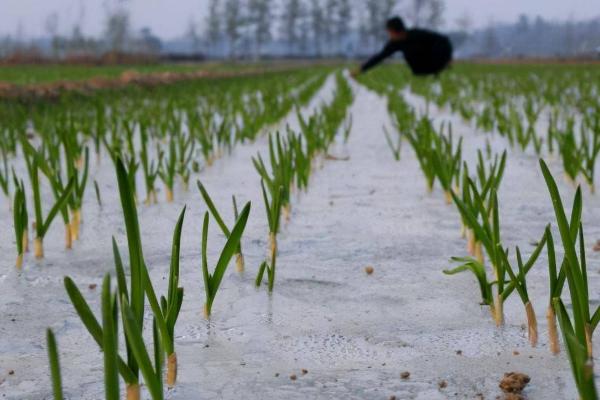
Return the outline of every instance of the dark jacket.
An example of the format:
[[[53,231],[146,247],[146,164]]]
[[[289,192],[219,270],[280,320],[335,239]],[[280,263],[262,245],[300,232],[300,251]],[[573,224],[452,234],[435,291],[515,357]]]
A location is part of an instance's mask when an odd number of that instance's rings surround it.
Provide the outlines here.
[[[403,52],[405,60],[412,71],[415,75],[424,75],[437,74],[447,67],[452,60],[452,45],[448,37],[435,32],[423,29],[408,29],[405,40],[390,41],[386,44],[382,51],[371,58],[361,67],[361,71],[364,72],[374,67],[390,56],[399,51]]]

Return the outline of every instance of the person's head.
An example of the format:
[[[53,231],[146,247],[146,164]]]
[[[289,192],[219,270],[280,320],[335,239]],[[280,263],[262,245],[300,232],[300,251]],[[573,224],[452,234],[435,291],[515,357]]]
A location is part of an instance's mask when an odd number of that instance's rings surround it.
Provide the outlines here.
[[[396,17],[390,18],[386,23],[386,29],[388,33],[390,40],[403,40],[406,36],[406,29],[403,21],[400,17]]]

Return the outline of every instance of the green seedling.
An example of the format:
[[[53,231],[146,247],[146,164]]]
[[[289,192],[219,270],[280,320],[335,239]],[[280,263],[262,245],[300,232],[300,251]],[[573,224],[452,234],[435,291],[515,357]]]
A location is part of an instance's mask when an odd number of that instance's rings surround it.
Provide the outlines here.
[[[398,93],[390,93],[388,96],[388,109],[391,114],[393,123],[400,135],[403,135],[414,130],[417,123],[417,119],[414,108],[408,104],[404,98]]]
[[[518,270],[515,273],[507,255],[507,251],[503,251],[500,244],[498,251],[501,256],[504,263],[504,268],[511,279],[510,283],[501,295],[504,302],[512,292],[512,288],[516,289],[525,309],[528,327],[528,336],[531,346],[534,347],[537,345],[538,337],[537,318],[528,294],[526,276],[535,263],[547,241],[547,236],[546,232],[527,262],[523,263],[522,257],[519,247],[516,247],[516,253]]]
[[[79,158],[72,163],[67,163],[68,168],[67,169],[68,176],[72,176],[74,180],[74,185],[72,193],[69,200],[69,204],[71,209],[71,233],[74,240],[78,240],[80,235],[81,215],[81,209],[86,188],[89,170],[89,151],[87,146],[84,151],[84,155],[82,159]]]
[[[482,305],[490,306],[490,312],[493,318],[494,316],[495,310],[494,306],[493,283],[488,280],[485,266],[482,263],[475,259],[470,257],[452,257],[451,261],[462,264],[457,267],[443,271],[444,274],[449,275],[453,275],[470,270],[475,276],[478,282],[482,299]]]
[[[248,202],[242,210],[234,226],[229,235],[212,274],[208,270],[207,247],[209,220],[209,212],[205,213],[203,225],[202,244],[202,268],[206,299],[204,310],[205,318],[210,319],[213,304],[220,285],[228,265],[231,259],[237,250],[250,213],[251,204]]]
[[[28,237],[28,216],[26,198],[23,181],[18,181],[13,170],[13,176],[15,185],[15,189],[13,205],[13,216],[15,236],[17,251],[16,267],[21,269],[23,262],[23,255],[28,249],[29,238]]]
[[[527,262],[523,263],[519,251],[518,254],[519,270],[518,275],[514,273],[508,261],[506,252],[502,250],[501,245],[497,246],[497,251],[503,264],[503,268],[508,274],[512,280],[499,285],[500,281],[488,279],[486,269],[483,263],[471,257],[453,257],[451,261],[461,263],[458,267],[442,271],[447,275],[453,275],[470,270],[475,276],[478,282],[482,299],[482,305],[490,306],[490,312],[497,324],[503,324],[502,305],[516,288],[525,305],[529,328],[529,339],[533,346],[537,341],[537,320],[527,294],[527,290],[525,280],[525,276],[531,269],[537,260],[546,243],[546,233],[537,245]],[[497,292],[496,296],[494,296],[494,287],[502,286]]]
[[[560,351],[560,347],[558,337],[558,332],[556,322],[556,311],[555,311],[553,299],[561,296],[565,281],[566,276],[562,267],[558,273],[557,269],[556,258],[553,238],[549,226],[546,231],[546,235],[548,239],[547,246],[548,261],[549,267],[550,289],[550,299],[547,310],[546,315],[548,326],[548,332],[550,349],[553,354],[558,354]]]
[[[552,354],[559,354],[560,348],[558,338],[558,332],[556,322],[556,311],[554,307],[554,299],[560,297],[562,293],[566,279],[566,269],[565,264],[569,261],[564,257],[559,270],[557,267],[556,256],[554,242],[550,227],[547,227],[546,231],[547,241],[547,246],[549,273],[549,279],[550,293],[548,306],[546,315],[548,324],[548,330],[550,347]],[[577,191],[573,203],[569,224],[571,236],[575,237],[581,221],[582,209],[582,200],[581,191]]]
[[[133,194],[122,163],[118,160],[117,167],[117,173],[122,204],[126,223],[130,254],[130,264],[132,269],[131,304],[131,310],[138,315],[139,326],[142,325],[143,317],[144,291],[151,307],[160,336],[162,349],[167,355],[167,385],[171,387],[175,385],[177,374],[177,356],[175,351],[174,336],[175,325],[180,311],[183,298],[183,288],[179,287],[179,263],[181,232],[185,214],[185,207],[181,213],[174,231],[170,267],[168,292],[167,297],[161,297],[159,303],[144,261],[137,213],[133,199]],[[130,302],[121,260],[117,247],[113,242],[113,247],[115,254],[115,261],[121,297]],[[134,308],[134,291],[137,295],[138,308]],[[134,282],[133,264],[135,264],[136,276],[140,281]],[[140,289],[144,290],[141,294]]]
[[[116,294],[111,293],[110,279],[110,275],[107,274],[103,280],[101,301],[102,327],[98,323],[73,282],[69,278],[65,278],[65,285],[73,303],[76,307],[77,311],[85,325],[90,331],[102,349],[104,361],[104,374],[105,400],[119,400],[120,396],[119,385],[119,373],[123,363],[118,354],[118,315]]]
[[[563,336],[564,341],[576,386],[581,399],[590,400],[598,400],[598,395],[595,383],[593,367],[593,361],[589,355],[589,350],[584,343],[581,342],[571,321],[565,306],[560,298],[555,298],[553,303],[554,307],[557,311],[558,320]]]
[[[117,272],[119,295],[120,300],[126,295],[128,303],[139,327],[144,325],[145,281],[146,266],[144,258],[134,192],[130,178],[131,174],[125,167],[121,159],[117,158],[115,162],[116,172],[121,204],[126,228],[129,256],[130,280],[130,286],[128,291],[124,273],[119,272],[123,270],[120,255],[113,238],[113,250]],[[127,363],[134,377],[129,379],[123,377],[127,384],[127,392],[131,394],[133,400],[139,398],[140,387],[138,381],[139,369],[131,347],[126,340]]]
[[[95,152],[96,154],[97,164],[100,165],[102,156],[101,151],[102,144],[106,133],[106,119],[105,106],[101,101],[97,101],[95,106],[96,110],[95,119],[94,123],[95,123],[93,136]]]
[[[187,191],[189,186],[189,179],[191,174],[190,169],[190,165],[193,158],[195,147],[195,142],[193,141],[193,137],[184,135],[180,133],[177,138],[178,160],[177,167],[177,171],[182,181],[183,188]]]
[[[553,109],[549,114],[548,126],[546,138],[547,150],[549,154],[554,154],[554,145],[557,140],[558,130],[557,126],[559,117],[558,109]]]
[[[75,178],[71,178],[58,197],[45,218],[43,216],[39,176],[40,163],[39,158],[40,156],[36,150],[24,141],[24,154],[33,194],[35,217],[35,227],[36,235],[34,239],[34,254],[37,259],[44,257],[43,239],[56,215],[65,207],[68,201],[75,184]]]
[[[160,305],[155,292],[149,274],[146,268],[143,269],[144,277],[145,292],[154,315],[154,320],[160,336],[160,344],[167,356],[167,371],[166,382],[169,387],[175,386],[178,366],[174,340],[175,338],[175,327],[180,311],[184,293],[183,287],[179,287],[179,265],[181,232],[185,214],[185,207],[180,215],[174,231],[169,276],[169,280],[167,297],[162,296],[160,299]]]
[[[598,155],[600,152],[600,135],[596,133],[591,133],[591,142],[589,138],[590,135],[583,126],[593,123],[587,122],[582,125],[580,133],[580,146],[582,157],[582,161],[581,172],[589,186],[591,193],[595,193],[595,186],[594,181],[596,162]],[[594,132],[600,132],[600,117],[596,116],[592,128]]]
[[[283,190],[280,200],[285,218],[289,220],[290,212],[290,190],[292,186],[294,175],[294,150],[289,144],[281,139],[281,135],[277,133],[274,139],[272,134],[269,140],[269,157],[272,176],[269,173],[260,155],[253,159],[253,163],[257,171],[267,186],[271,195],[274,196],[276,191],[281,187]]]
[[[280,188],[279,193],[269,201],[268,195],[263,183],[261,182],[262,193],[270,232],[269,236],[270,242],[270,262],[264,261],[259,268],[255,283],[257,287],[261,285],[265,271],[267,272],[268,282],[268,288],[269,292],[273,291],[275,279],[276,267],[276,261],[278,248],[277,243],[277,236],[279,229],[279,224],[281,213],[280,199],[282,195],[282,189]]]
[[[105,396],[107,400],[119,400],[120,395],[119,384],[119,367],[118,340],[118,331],[117,308],[118,306],[116,294],[111,293],[110,274],[107,274],[103,280],[102,293],[102,319],[103,323],[102,334],[102,346],[104,358]]]
[[[437,133],[434,129],[431,121],[427,116],[423,116],[420,120],[413,131],[409,131],[405,132],[405,136],[408,140],[416,154],[422,171],[426,179],[428,192],[432,192],[436,177],[436,172],[433,163],[433,150],[436,140],[440,140]]]
[[[307,190],[310,176],[312,169],[311,160],[307,150],[305,152],[303,136],[292,131],[288,128],[288,142],[293,151],[294,171],[296,178],[296,187],[300,190]]]
[[[49,164],[38,158],[39,162],[40,170],[45,174],[51,185],[54,196],[57,201],[60,198],[61,194],[65,190],[62,177],[52,169],[51,169]],[[72,201],[68,201],[60,210],[65,228],[65,246],[67,250],[72,248],[73,235],[72,233],[74,228],[69,215],[69,209],[68,205]]]
[[[344,143],[348,143],[349,136],[352,130],[353,123],[353,119],[352,114],[350,114],[345,121],[343,127],[342,125],[343,133],[343,137]]]
[[[102,204],[101,193],[98,182],[95,179],[94,181],[94,186],[96,198],[98,205],[98,206],[102,208]]]
[[[70,277],[65,277],[64,282],[66,291],[74,307],[82,322],[94,340],[105,353],[110,353],[112,347],[104,348],[105,344],[111,346],[115,338],[105,338],[106,335],[112,336],[116,336],[116,323],[108,322],[106,326],[101,326],[91,310],[77,286]],[[125,363],[117,353],[117,370],[127,385],[127,400],[139,399],[139,387],[137,369],[137,363],[132,359]],[[104,325],[104,309],[102,319]],[[106,300],[103,298],[103,308]],[[103,286],[103,296],[104,298],[104,284]],[[114,308],[110,309],[114,312]]]
[[[50,368],[51,379],[52,383],[53,391],[53,396],[54,400],[64,400],[63,393],[59,358],[55,336],[52,330],[48,327],[46,334],[46,338]]]
[[[0,156],[2,159],[2,167],[0,170],[0,189],[6,197],[10,197],[9,194],[10,168],[9,170],[7,150],[3,147],[0,147],[0,152],[1,152]],[[14,175],[14,170],[13,173]]]
[[[576,140],[574,127],[575,121],[573,118],[569,118],[566,123],[566,129],[558,134],[558,139],[559,149],[567,181],[574,185],[583,163],[583,155],[580,147],[577,146],[577,140]]]
[[[121,306],[123,313],[123,323],[128,343],[141,371],[147,388],[153,400],[163,400],[162,370],[161,359],[159,355],[163,351],[156,342],[160,341],[158,335],[154,332],[155,346],[155,365],[153,366],[145,344],[142,332],[142,326],[138,324],[137,319],[125,296],[121,298]]]
[[[229,229],[224,222],[221,216],[209,195],[203,184],[198,180],[197,185],[202,196],[214,220],[216,221],[226,238],[229,238],[231,233]],[[240,273],[244,271],[244,259],[242,251],[241,240],[236,251],[236,270]],[[236,221],[239,219],[238,210],[236,201],[235,196],[232,196],[232,200],[234,212],[234,217]]]
[[[505,150],[499,159],[497,154],[492,161],[486,168],[482,152],[478,150],[478,163],[476,169],[476,181],[472,181],[469,176],[467,164],[464,162],[463,169],[464,171],[462,181],[462,201],[467,207],[471,208],[475,216],[480,216],[480,210],[474,202],[475,200],[480,199],[481,203],[485,204],[487,209],[490,209],[492,189],[498,191],[503,176],[506,163],[507,152]],[[482,262],[483,254],[481,244],[472,229],[470,229],[465,218],[461,214],[464,230],[468,239],[467,248],[469,252]],[[477,181],[477,185],[473,184]]]
[[[587,348],[587,357],[591,360],[593,351],[592,340],[593,333],[600,320],[600,306],[596,307],[595,311],[591,313],[588,287],[587,268],[583,235],[583,228],[580,221],[577,228],[578,237],[573,231],[574,227],[570,225],[567,219],[557,185],[545,162],[540,159],[540,164],[551,198],[565,254],[565,262],[561,269],[564,269],[573,308],[574,330],[576,340]],[[581,202],[580,188],[577,188],[574,209],[583,207],[577,202]],[[579,239],[579,256],[577,252],[577,239]],[[559,316],[559,320],[565,320],[564,316]],[[552,302],[556,307],[556,301]],[[563,332],[563,336],[569,332]]]
[[[263,181],[261,181],[261,186],[266,214],[269,227],[269,237],[271,254],[275,254],[277,251],[277,235],[279,231],[281,215],[281,200],[284,191],[282,187],[272,196],[270,200],[264,185]]]
[[[503,309],[503,302],[502,293],[504,289],[506,271],[504,267],[498,245],[501,244],[499,218],[497,194],[493,188],[490,197],[490,201],[486,207],[480,194],[472,180],[467,179],[473,195],[473,205],[466,205],[453,191],[451,194],[453,199],[462,216],[478,241],[482,244],[487,253],[495,275],[497,291],[496,297],[494,300],[494,308],[493,313],[497,326],[504,324]],[[477,262],[483,266],[483,257],[479,256]]]
[[[450,193],[454,190],[453,185],[454,181],[460,177],[460,169],[462,161],[462,136],[455,147],[453,143],[452,128],[449,124],[449,132],[448,136],[440,135],[438,140],[435,141],[433,150],[431,154],[431,164],[437,178],[445,193],[447,203],[452,204],[452,197]],[[442,126],[441,131],[445,130]]]
[[[276,263],[277,253],[272,253],[270,262],[266,260],[260,265],[259,270],[257,276],[255,280],[255,284],[257,288],[261,286],[265,272],[267,273],[267,277],[268,287],[269,292],[272,292],[274,287],[276,267]]]
[[[177,159],[176,144],[173,138],[169,143],[169,150],[168,157],[165,158],[164,156],[160,157],[161,160],[158,173],[165,186],[165,191],[166,201],[169,203],[173,201],[173,193],[177,163]]]
[[[148,147],[147,143],[148,139],[147,129],[145,123],[140,123],[141,144],[140,151],[140,161],[142,168],[146,190],[146,197],[145,202],[147,205],[154,204],[157,202],[155,183],[159,173],[159,168],[155,163],[153,159],[151,162],[148,152]]]
[[[402,144],[400,132],[398,135],[398,139],[396,144],[395,144],[390,135],[386,126],[383,126],[383,129],[387,144],[391,150],[395,160],[398,161],[400,160],[401,150],[401,144]]]

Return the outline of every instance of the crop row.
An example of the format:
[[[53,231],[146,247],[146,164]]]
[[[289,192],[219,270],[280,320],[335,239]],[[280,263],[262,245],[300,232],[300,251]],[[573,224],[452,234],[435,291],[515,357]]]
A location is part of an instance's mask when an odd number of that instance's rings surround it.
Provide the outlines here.
[[[514,250],[515,261],[511,261],[509,250],[503,243],[498,195],[506,164],[507,152],[493,155],[489,145],[486,151],[478,150],[477,164],[472,172],[462,158],[462,138],[454,140],[451,124],[443,124],[437,129],[427,110],[420,116],[401,94],[406,84],[396,79],[392,85],[381,83],[388,78],[383,71],[380,77],[373,73],[362,82],[372,89],[387,96],[389,109],[398,137],[385,133],[396,160],[400,158],[401,142],[406,141],[413,149],[427,183],[429,192],[437,182],[446,194],[447,202],[455,205],[463,227],[462,235],[467,241],[467,256],[451,257],[458,266],[444,271],[447,276],[469,271],[476,277],[483,304],[489,307],[490,313],[497,326],[504,325],[503,303],[515,292],[523,303],[528,328],[528,337],[532,346],[536,346],[538,341],[537,319],[528,290],[527,275],[537,262],[541,253],[546,249],[549,275],[549,294],[547,315],[550,349],[555,354],[559,352],[557,321],[561,331],[579,394],[582,399],[598,399],[593,372],[592,340],[594,331],[600,321],[600,307],[593,308],[590,303],[586,254],[581,216],[583,208],[581,190],[578,186],[574,197],[570,215],[566,214],[556,182],[543,159],[539,161],[555,214],[555,225],[560,233],[560,242],[564,251],[563,260],[558,259],[550,223],[544,230],[529,257],[525,257],[518,246]],[[455,102],[447,97],[447,89],[437,90],[450,82],[466,80],[460,73],[438,82],[414,81],[412,89],[430,101]],[[596,148],[599,134],[597,116],[593,117],[584,110],[584,118],[581,127],[581,146],[588,148],[592,145]],[[525,105],[525,115],[529,115],[527,130],[537,154],[536,118],[531,116],[540,113],[530,111],[531,107],[542,107],[542,100],[531,106]],[[497,97],[508,99],[515,95],[520,82],[517,76],[517,82],[501,89],[493,82],[498,91]],[[548,104],[559,105],[551,95],[549,88],[543,97]],[[592,174],[598,147],[586,162],[592,163],[588,171]],[[567,312],[564,302],[565,296],[572,307],[572,313]],[[507,138],[512,146],[511,135],[498,129],[499,133]],[[518,125],[513,124],[508,131],[519,132]],[[557,141],[565,141],[565,132],[559,134]],[[522,115],[513,115],[514,121],[521,121]],[[481,84],[474,83],[472,89],[481,88]],[[496,111],[505,108],[500,101]],[[582,103],[586,93],[580,93]],[[551,122],[549,130],[556,129]],[[515,138],[522,138],[518,132]]]
[[[29,250],[29,205],[33,204],[33,243],[35,258],[43,258],[43,240],[56,216],[62,218],[65,229],[65,248],[70,249],[74,240],[79,239],[84,199],[92,168],[89,153],[94,152],[99,165],[105,153],[113,160],[121,159],[127,168],[129,182],[136,200],[139,196],[138,182],[144,183],[145,205],[157,203],[158,181],[164,185],[165,201],[172,202],[177,181],[187,190],[191,175],[211,165],[215,159],[232,150],[236,144],[254,140],[261,131],[275,124],[292,110],[306,104],[323,84],[326,76],[324,72],[298,72],[284,76],[277,74],[255,82],[241,79],[216,81],[210,86],[206,82],[179,84],[147,92],[136,89],[95,93],[89,97],[76,98],[66,95],[57,103],[42,102],[31,104],[9,103],[2,113],[7,114],[0,127],[0,153],[1,157],[0,188],[8,200],[12,198],[18,268],[22,265],[24,254]],[[101,193],[98,183],[93,181],[97,200],[101,205]]]
[[[156,400],[164,398],[164,381],[169,388],[176,384],[178,366],[175,348],[175,328],[184,296],[184,289],[180,286],[179,275],[180,243],[185,207],[181,213],[174,230],[167,293],[159,297],[155,291],[145,260],[137,214],[137,203],[129,165],[117,153],[114,160],[127,237],[129,260],[129,280],[126,274],[119,248],[113,238],[113,249],[117,289],[112,290],[110,274],[104,278],[101,297],[101,316],[96,318],[74,282],[69,277],[65,278],[65,288],[74,307],[83,323],[102,351],[104,360],[105,399],[118,399],[120,395],[119,383],[122,379],[126,385],[127,399],[140,399],[140,383],[142,379],[151,397]],[[297,132],[286,127],[286,136],[276,132],[270,135],[268,164],[264,162],[260,154],[254,159],[254,165],[262,180],[261,185],[267,216],[270,242],[269,257],[259,268],[255,284],[260,286],[266,273],[269,292],[274,288],[277,251],[277,238],[282,214],[289,215],[292,191],[307,189],[310,177],[316,168],[318,158],[324,159],[331,145],[341,132],[344,139],[351,129],[346,114],[354,96],[346,79],[339,72],[336,76],[337,87],[331,102],[320,107],[307,120],[298,112],[302,127]],[[208,210],[204,215],[201,245],[201,262],[206,300],[204,309],[206,318],[210,318],[213,304],[230,261],[235,257],[240,273],[244,267],[241,240],[252,207],[248,202],[239,212],[235,196],[233,200],[235,222],[229,227],[222,217],[217,204],[212,199],[206,187],[198,180],[197,185]],[[214,268],[210,268],[207,261],[208,229],[211,215],[227,239]],[[63,399],[58,347],[53,332],[47,331],[48,352],[55,399]],[[152,344],[148,343],[143,334],[144,308],[147,299],[152,313]],[[118,347],[120,333],[118,320],[121,319],[126,357],[122,359]]]

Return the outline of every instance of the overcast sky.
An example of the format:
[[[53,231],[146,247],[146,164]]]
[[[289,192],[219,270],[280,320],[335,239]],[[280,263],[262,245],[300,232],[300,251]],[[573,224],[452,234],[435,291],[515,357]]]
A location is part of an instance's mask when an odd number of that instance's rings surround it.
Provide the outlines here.
[[[97,34],[101,32],[105,14],[103,5],[105,0],[0,0],[0,35],[17,33],[19,24],[26,38],[43,35],[45,18],[54,11],[59,14],[59,24],[63,33],[71,31],[74,23],[79,20],[83,21],[83,31],[87,34]],[[454,27],[456,19],[467,13],[476,27],[487,24],[491,20],[496,22],[513,21],[521,14],[540,15],[545,18],[559,20],[588,18],[600,16],[600,0],[446,0],[446,27]],[[185,30],[191,18],[203,23],[207,7],[208,0],[129,0],[132,22],[136,29],[146,25],[163,38],[171,38],[181,35]],[[117,0],[109,0],[113,3]]]

